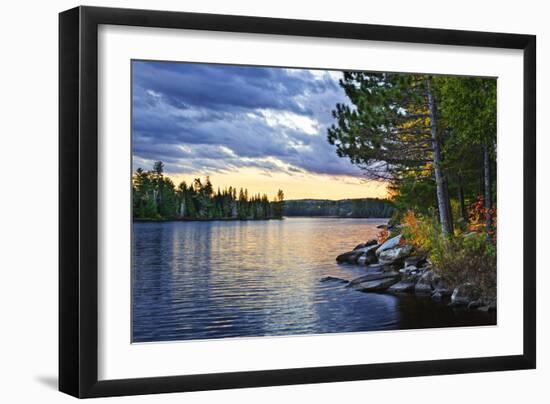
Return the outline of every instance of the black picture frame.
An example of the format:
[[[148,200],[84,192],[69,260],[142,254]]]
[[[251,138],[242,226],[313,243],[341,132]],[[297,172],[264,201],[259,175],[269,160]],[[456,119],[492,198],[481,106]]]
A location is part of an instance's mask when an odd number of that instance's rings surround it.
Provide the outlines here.
[[[494,371],[535,368],[536,362],[536,141],[535,135],[536,105],[536,36],[527,35],[417,28],[286,19],[92,7],[77,7],[59,14],[59,269],[59,390],[79,398],[283,385]],[[518,49],[523,51],[524,68],[523,113],[523,181],[523,220],[523,354],[506,356],[288,369],[98,381],[98,372],[98,84],[98,28],[100,24],[301,36],[447,45]]]

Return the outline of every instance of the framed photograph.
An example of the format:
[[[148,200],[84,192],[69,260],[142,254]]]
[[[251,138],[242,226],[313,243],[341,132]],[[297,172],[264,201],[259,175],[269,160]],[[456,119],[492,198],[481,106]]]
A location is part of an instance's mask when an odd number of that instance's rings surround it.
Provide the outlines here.
[[[59,14],[60,149],[59,390],[79,398],[524,369],[535,368],[535,228],[535,36],[525,35],[157,11],[79,7]]]

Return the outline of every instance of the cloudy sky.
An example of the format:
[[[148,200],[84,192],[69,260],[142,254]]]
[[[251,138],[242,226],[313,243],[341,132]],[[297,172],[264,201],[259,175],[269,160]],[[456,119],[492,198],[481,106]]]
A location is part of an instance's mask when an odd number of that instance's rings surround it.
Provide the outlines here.
[[[166,173],[178,184],[182,179],[190,183],[195,177],[210,175],[214,187],[247,187],[251,193],[267,193],[271,198],[280,187],[285,193],[286,199],[311,198],[323,198],[336,199],[385,195],[385,185],[366,181],[362,172],[345,158],[336,157],[335,148],[327,142],[327,128],[333,121],[331,113],[337,102],[346,102],[346,97],[338,83],[341,73],[332,71],[182,63],[133,61],[133,167],[149,169],[156,160],[164,161]]]

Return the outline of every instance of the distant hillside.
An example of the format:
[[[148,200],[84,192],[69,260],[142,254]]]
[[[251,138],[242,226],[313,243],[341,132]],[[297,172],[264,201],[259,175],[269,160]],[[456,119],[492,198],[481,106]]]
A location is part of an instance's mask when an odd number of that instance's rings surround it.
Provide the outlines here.
[[[361,218],[388,218],[392,216],[394,209],[391,203],[387,199],[369,198],[355,199],[331,200],[313,199],[288,200],[284,202],[283,216],[322,216]]]

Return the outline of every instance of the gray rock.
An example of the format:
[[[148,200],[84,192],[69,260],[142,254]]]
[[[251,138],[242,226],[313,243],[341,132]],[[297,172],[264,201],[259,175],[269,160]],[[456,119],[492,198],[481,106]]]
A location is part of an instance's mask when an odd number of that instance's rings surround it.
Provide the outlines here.
[[[418,273],[418,271],[419,271],[417,267],[413,265],[404,265],[406,266],[398,271],[404,275],[409,275],[413,273]]]
[[[406,258],[405,257],[404,264],[405,267],[412,266],[419,268],[425,265],[427,261],[425,256],[410,256]]]
[[[370,252],[374,253],[380,246],[378,243],[376,244],[365,245],[365,247],[361,248],[360,251],[366,252]]]
[[[331,282],[344,283],[348,283],[348,280],[347,280],[341,278],[330,276],[325,276],[319,280],[321,281],[319,282]]]
[[[378,259],[375,253],[373,251],[372,255],[369,251],[367,254],[366,252],[366,265],[373,265],[378,263]]]
[[[379,247],[378,243],[374,245],[364,246],[365,247],[358,248],[352,251],[353,252],[358,252],[370,254],[374,254],[375,252]]]
[[[374,264],[370,264],[366,266],[366,271],[370,273],[375,273],[386,272],[390,271],[391,273],[391,267],[384,264],[376,263]]]
[[[441,301],[443,299],[443,295],[439,292],[438,291],[434,291],[431,296],[432,299],[437,301]]]
[[[340,263],[348,263],[355,264],[360,256],[364,254],[364,252],[359,249],[359,250],[347,252],[339,255],[336,257],[336,261]]]
[[[358,264],[365,265],[369,263],[377,262],[376,254],[375,253],[379,245],[377,244],[366,245],[364,244],[360,244],[352,251],[347,252],[340,255],[336,257],[337,262],[344,263]]]
[[[379,242],[375,239],[370,239],[372,240],[368,240],[365,244],[366,247],[371,246],[377,245],[378,243]]]
[[[388,279],[396,280],[393,283],[397,282],[400,277],[399,273],[395,272],[379,272],[377,273],[373,273],[361,276],[352,280],[348,283],[347,287],[355,288],[359,286],[360,284]]]
[[[476,309],[483,306],[483,302],[482,299],[475,299],[477,300],[470,301],[467,306],[468,309]]]
[[[444,288],[436,288],[438,289],[434,289],[433,294],[439,294],[442,298],[451,296],[453,292],[453,290]]]
[[[433,271],[429,270],[423,273],[420,277],[418,281],[415,286],[415,293],[418,294],[431,294],[433,290],[432,284],[433,276],[434,276]]]
[[[416,284],[422,275],[419,273],[411,273],[402,277],[402,280],[404,280],[415,283]]]
[[[398,282],[389,287],[388,291],[392,293],[400,293],[413,292],[415,288],[415,282],[410,280],[402,280]]]
[[[380,263],[389,264],[401,262],[409,255],[412,250],[412,246],[408,245],[400,245],[393,248],[385,250],[378,254],[378,258]]]
[[[377,255],[386,250],[391,249],[398,246],[401,240],[402,236],[403,235],[399,235],[385,241],[378,249],[377,251]]]
[[[431,285],[417,282],[417,283],[415,286],[415,293],[421,295],[431,295],[433,290],[432,291]]]
[[[364,292],[376,292],[385,290],[396,283],[400,279],[397,277],[388,277],[386,278],[380,279],[362,282],[354,286],[354,289]]]
[[[443,279],[442,277],[436,274],[434,274],[432,278],[432,285],[433,289],[437,290],[438,289],[448,289],[448,285],[447,284]]]
[[[455,288],[452,294],[451,299],[451,305],[457,306],[466,305],[480,298],[480,292],[478,288],[474,284],[470,283],[464,283]]]

